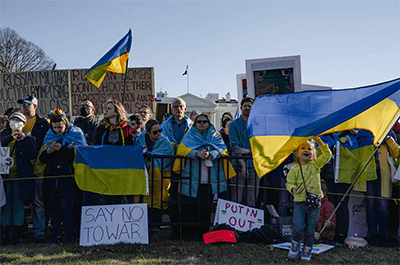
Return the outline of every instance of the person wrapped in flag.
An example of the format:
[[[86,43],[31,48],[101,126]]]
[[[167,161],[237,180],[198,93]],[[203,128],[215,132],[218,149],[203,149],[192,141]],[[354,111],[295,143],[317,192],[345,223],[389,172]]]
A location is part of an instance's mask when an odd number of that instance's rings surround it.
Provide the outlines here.
[[[58,109],[51,112],[50,119],[50,129],[47,133],[43,141],[43,145],[39,152],[37,166],[40,164],[45,165],[44,176],[50,176],[53,178],[46,178],[43,183],[43,193],[48,199],[53,229],[54,238],[52,240],[53,243],[60,243],[62,240],[62,228],[61,224],[63,221],[65,228],[65,237],[64,242],[69,243],[75,240],[74,230],[76,230],[74,226],[74,218],[76,218],[78,213],[74,211],[74,202],[77,192],[77,186],[73,176],[74,150],[75,146],[86,145],[86,139],[81,129],[69,123],[64,112]]]
[[[149,222],[156,223],[161,223],[162,219],[162,211],[169,205],[161,203],[163,201],[167,202],[169,199],[169,195],[168,191],[170,187],[171,179],[171,167],[172,161],[168,158],[154,158],[147,160],[146,164],[149,174],[149,186],[150,194],[144,197],[144,201],[149,205]],[[139,135],[136,141],[136,144],[144,147],[148,155],[174,155],[174,151],[170,142],[165,136],[161,134],[162,130],[160,128],[158,121],[151,119],[146,124],[146,132]],[[153,227],[153,230],[159,231],[159,227]],[[136,198],[136,202],[138,202]]]
[[[232,177],[236,174],[230,163],[224,163],[217,158],[227,155],[227,148],[221,136],[210,122],[208,116],[204,114],[200,114],[195,119],[194,124],[184,136],[177,150],[177,155],[189,158],[185,162],[181,164],[181,160],[174,161],[174,172],[179,174],[183,170],[182,174],[183,180],[181,186],[178,190],[182,195],[184,201],[191,201],[191,208],[187,205],[183,205],[181,214],[183,221],[209,223],[211,212],[211,205],[215,193],[220,197],[225,197],[227,189],[226,179]],[[193,229],[189,229],[185,232],[189,235],[201,235],[208,231],[208,226],[200,225]],[[200,220],[198,217],[200,212]]]

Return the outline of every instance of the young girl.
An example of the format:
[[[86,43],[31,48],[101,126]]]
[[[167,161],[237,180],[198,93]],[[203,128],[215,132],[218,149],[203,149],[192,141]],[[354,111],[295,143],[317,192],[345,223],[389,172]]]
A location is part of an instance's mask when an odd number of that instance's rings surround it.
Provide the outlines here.
[[[311,260],[311,255],[314,238],[314,233],[319,217],[320,209],[311,208],[307,206],[305,202],[306,198],[306,189],[305,191],[302,175],[303,173],[307,191],[317,195],[322,195],[319,170],[329,161],[332,156],[330,150],[319,137],[315,137],[314,140],[320,147],[322,153],[317,159],[316,156],[315,144],[310,141],[303,143],[296,151],[296,163],[291,169],[288,174],[286,187],[288,191],[294,195],[294,207],[292,233],[292,244],[288,256],[289,259],[297,259],[300,248],[300,244],[304,234],[304,245],[301,259],[307,261]]]

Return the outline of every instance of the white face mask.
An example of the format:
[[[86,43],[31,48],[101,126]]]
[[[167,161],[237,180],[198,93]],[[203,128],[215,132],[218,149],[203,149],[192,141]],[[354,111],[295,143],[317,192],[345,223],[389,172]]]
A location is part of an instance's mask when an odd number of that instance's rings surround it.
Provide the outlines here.
[[[16,120],[11,120],[10,123],[10,128],[15,131],[19,131],[20,130],[24,127],[24,123],[22,121]]]

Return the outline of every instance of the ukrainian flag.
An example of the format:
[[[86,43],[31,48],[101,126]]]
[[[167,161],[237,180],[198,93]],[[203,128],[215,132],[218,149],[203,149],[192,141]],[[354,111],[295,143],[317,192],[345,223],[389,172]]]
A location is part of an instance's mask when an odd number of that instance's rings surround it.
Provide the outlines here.
[[[274,95],[264,95],[257,97],[253,105],[247,125],[250,135],[250,140],[255,168],[260,178],[277,167],[302,143],[318,135],[341,131],[356,128],[371,131],[374,137],[374,144],[380,143],[400,116],[400,78],[391,81],[369,86],[351,89],[305,92]]]
[[[75,172],[75,179],[78,186],[81,190],[107,195],[146,195],[148,190],[147,185],[147,179],[145,171],[145,167],[142,148],[141,146],[119,146],[105,145],[103,146],[78,146],[76,149],[76,156],[74,164]]]
[[[132,39],[132,33],[130,28],[128,33],[110,50],[93,66],[85,73],[85,76],[94,86],[99,87],[108,71],[118,73],[126,73],[127,63],[131,47]]]

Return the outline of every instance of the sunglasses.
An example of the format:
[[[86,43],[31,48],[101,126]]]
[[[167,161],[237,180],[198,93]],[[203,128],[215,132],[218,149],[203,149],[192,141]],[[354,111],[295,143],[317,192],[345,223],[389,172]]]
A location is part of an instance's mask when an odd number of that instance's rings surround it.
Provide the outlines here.
[[[31,103],[25,102],[21,104],[21,107],[26,106],[27,106],[27,107],[31,105]]]
[[[199,124],[204,123],[202,124],[206,124],[209,122],[206,120],[197,120],[196,123]]]
[[[151,132],[153,133],[151,134],[156,135],[162,132],[162,129],[159,129]]]

